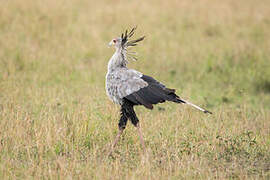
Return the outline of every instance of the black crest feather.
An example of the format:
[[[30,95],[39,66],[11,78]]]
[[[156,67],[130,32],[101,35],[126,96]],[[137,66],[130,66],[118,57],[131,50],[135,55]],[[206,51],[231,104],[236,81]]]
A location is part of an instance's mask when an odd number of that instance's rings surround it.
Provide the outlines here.
[[[135,31],[137,28],[137,26],[135,26],[135,28],[134,26],[128,34],[128,30],[124,31],[126,32],[121,34],[122,44],[121,42],[122,46],[126,46],[126,47],[130,46],[134,46],[138,45],[136,43],[141,41],[146,37],[144,36],[138,39],[130,41],[128,41],[128,38],[132,37],[134,35]]]

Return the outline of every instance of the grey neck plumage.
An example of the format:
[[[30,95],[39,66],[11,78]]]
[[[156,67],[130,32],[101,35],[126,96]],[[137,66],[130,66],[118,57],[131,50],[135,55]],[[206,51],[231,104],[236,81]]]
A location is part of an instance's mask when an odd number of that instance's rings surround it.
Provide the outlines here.
[[[113,72],[115,69],[120,68],[126,68],[127,66],[128,61],[127,58],[126,53],[127,51],[125,49],[121,48],[117,48],[115,52],[111,58],[108,63],[108,72]]]

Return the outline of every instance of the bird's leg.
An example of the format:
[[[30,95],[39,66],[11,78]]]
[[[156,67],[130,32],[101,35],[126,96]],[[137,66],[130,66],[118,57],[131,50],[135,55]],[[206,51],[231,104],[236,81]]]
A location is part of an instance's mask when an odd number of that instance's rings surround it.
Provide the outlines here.
[[[121,136],[124,130],[123,128],[119,128],[119,130],[117,136],[116,136],[114,141],[108,154],[109,157],[111,155],[113,151]]]
[[[144,150],[144,152],[146,152],[146,148],[145,143],[143,139],[143,136],[139,122],[138,122],[136,126],[136,127],[138,131],[139,136],[141,144]]]
[[[128,118],[127,119],[127,114],[126,110],[122,105],[121,111],[121,115],[118,126],[119,128],[118,134],[117,135],[112,145],[108,155],[110,156],[112,153],[114,149],[114,148],[118,142],[126,126]]]
[[[145,153],[146,153],[146,147],[143,139],[143,135],[141,129],[138,117],[137,117],[135,112],[133,106],[130,106],[128,110],[129,114],[129,117],[132,123],[137,129],[140,140],[140,142],[142,146]]]

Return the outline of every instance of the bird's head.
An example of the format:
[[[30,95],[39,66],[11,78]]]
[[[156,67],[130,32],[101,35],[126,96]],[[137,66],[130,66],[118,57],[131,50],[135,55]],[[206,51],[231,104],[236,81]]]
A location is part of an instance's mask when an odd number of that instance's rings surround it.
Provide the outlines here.
[[[119,37],[112,39],[110,43],[109,42],[109,46],[113,46],[117,49],[122,48],[122,49],[126,49],[128,47],[132,46],[136,46],[138,42],[143,40],[146,37],[144,36],[138,39],[129,41],[129,38],[132,37],[137,27],[133,27],[129,33],[127,29],[124,34],[123,32],[121,35],[121,37]]]
[[[112,39],[109,44],[109,47],[113,46],[118,49],[119,48],[120,48],[122,43],[122,39],[119,37]]]

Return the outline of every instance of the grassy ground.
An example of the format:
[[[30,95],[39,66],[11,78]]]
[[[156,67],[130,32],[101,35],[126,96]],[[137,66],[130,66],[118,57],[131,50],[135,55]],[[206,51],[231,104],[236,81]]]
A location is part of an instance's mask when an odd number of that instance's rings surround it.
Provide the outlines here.
[[[135,1],[131,0],[99,1],[30,0],[26,1],[0,1],[0,179],[181,179],[223,179],[270,178],[270,26],[270,4],[268,0],[255,1],[251,0],[225,1],[214,0],[196,1],[185,0],[181,1]],[[148,152],[143,155],[135,128],[129,124],[112,157],[105,157],[104,151],[116,135],[119,116],[119,108],[107,99],[104,88],[108,60],[113,53],[113,49],[107,48],[107,43],[126,29],[138,25],[137,36],[146,35],[147,39],[136,48],[140,60],[129,65],[167,84],[170,88],[176,88],[181,96],[214,112],[212,116],[206,115],[186,106],[169,103],[158,105],[152,112],[138,106],[136,110],[141,121]]]

